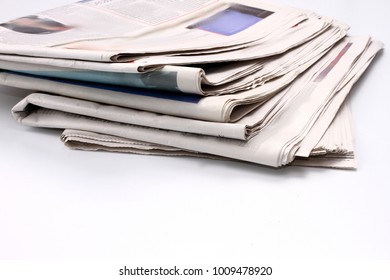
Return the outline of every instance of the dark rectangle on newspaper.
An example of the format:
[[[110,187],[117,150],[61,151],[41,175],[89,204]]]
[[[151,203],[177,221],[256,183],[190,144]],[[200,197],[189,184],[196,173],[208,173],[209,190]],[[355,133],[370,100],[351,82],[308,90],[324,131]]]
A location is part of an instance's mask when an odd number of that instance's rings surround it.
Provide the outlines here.
[[[188,27],[190,29],[199,29],[218,34],[222,35],[229,36],[236,34],[245,30],[269,16],[274,13],[273,12],[257,8],[242,5],[238,4],[233,4],[228,8],[210,17]]]
[[[71,85],[82,86],[97,89],[112,91],[130,94],[145,96],[176,101],[189,103],[198,104],[203,97],[201,96],[182,93],[183,94],[171,92],[159,90],[147,89],[136,88],[128,87],[89,82],[78,81],[66,79],[47,77],[40,77],[35,75],[10,71],[5,71],[1,70],[1,72],[4,72],[27,77],[40,78],[38,79],[53,81]]]

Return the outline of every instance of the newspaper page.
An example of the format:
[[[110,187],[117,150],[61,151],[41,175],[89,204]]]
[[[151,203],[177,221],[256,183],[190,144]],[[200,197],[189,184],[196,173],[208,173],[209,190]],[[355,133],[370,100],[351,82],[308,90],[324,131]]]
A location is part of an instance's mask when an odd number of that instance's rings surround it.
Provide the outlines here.
[[[288,164],[294,160],[296,152],[300,144],[321,115],[328,108],[327,104],[332,101],[335,95],[343,91],[349,91],[351,84],[355,83],[363,71],[354,71],[355,68],[364,70],[377,52],[382,48],[382,44],[378,42],[371,43],[370,38],[350,38],[331,51],[327,56],[327,62],[299,92],[290,99],[288,106],[283,107],[281,111],[261,132],[248,141],[233,140],[214,137],[179,133],[174,131],[160,130],[114,122],[41,108],[36,110],[14,111],[15,117],[20,122],[28,125],[82,130],[111,135],[189,150],[247,161],[277,167]]]
[[[88,131],[65,129],[61,136],[61,141],[68,147],[72,149],[77,149],[87,151],[99,151],[116,152],[137,154],[144,155],[171,156],[180,156],[197,157],[213,159],[224,158],[208,154],[201,153],[193,151],[187,151],[182,149],[135,140],[115,136],[96,133]]]
[[[306,42],[321,34],[329,29],[329,26],[338,27],[340,33],[345,33],[348,28],[346,25],[327,18],[319,18],[312,14],[308,19],[286,30],[276,38],[270,39],[265,43],[259,44],[259,43],[236,50],[232,50],[227,52],[216,52],[203,55],[194,53],[193,54],[179,55],[170,54],[162,55],[156,55],[149,57],[132,61],[130,65],[125,63],[121,65],[125,68],[120,72],[136,71],[143,72],[153,70],[164,65],[182,65],[234,61],[251,60],[277,54],[282,53],[293,47],[297,46]],[[31,59],[23,62],[28,63],[65,67],[69,67],[70,64],[73,68],[100,70],[99,65],[92,62],[73,60],[71,64],[69,61],[53,60],[46,59],[40,57],[32,62]],[[118,66],[110,66],[110,71],[116,71]],[[18,58],[20,63],[20,60],[23,56]],[[106,69],[100,71],[108,71]]]
[[[265,42],[307,19],[308,15],[303,11],[292,8],[279,6],[260,1],[243,0],[238,3],[219,0],[205,0],[179,1],[163,0],[159,1],[147,0],[126,1],[120,0],[91,0],[83,1],[13,20],[0,24],[0,53],[4,53],[31,56],[75,59],[97,61],[130,61],[155,54],[177,54],[189,52],[206,53],[219,52],[242,48],[254,42]]]
[[[353,133],[352,132],[352,116],[350,106],[350,102],[347,100],[342,106],[334,119],[323,136],[312,149],[308,156],[302,157],[297,156],[292,163],[294,165],[321,167],[327,167],[347,169],[357,169],[357,162],[355,153]]]
[[[203,63],[214,63],[228,61],[235,61],[253,59],[266,57],[283,53],[290,49],[292,45],[297,46],[313,39],[317,36],[328,30],[332,26],[338,28],[337,32],[345,34],[349,27],[343,23],[336,21],[333,19],[322,17],[320,18],[316,15],[310,15],[308,19],[288,29],[276,37],[269,40],[263,43],[256,42],[240,49],[232,50],[228,52],[220,52],[204,54],[179,55],[157,55],[139,59],[135,62],[140,65],[140,69],[147,69],[156,65],[169,65]]]
[[[300,89],[304,87],[304,84],[310,82],[314,74],[325,68],[329,60],[326,56],[325,58],[315,65],[307,72],[293,82],[293,85],[285,89],[235,123],[227,123],[204,121],[159,114],[98,103],[79,99],[40,93],[35,93],[28,96],[14,108],[13,112],[23,112],[25,108],[33,106],[96,118],[123,123],[156,128],[191,133],[243,140],[249,140],[271,121],[295,95],[299,94]],[[345,98],[338,93],[337,98]]]
[[[338,94],[333,97],[332,101],[326,104],[326,109],[321,115],[315,126],[311,130],[302,142],[299,149],[296,153],[296,156],[303,157],[308,157],[310,153],[312,153],[316,145],[318,146],[319,139],[321,138],[321,132],[324,128],[329,126],[333,119],[334,113],[335,115],[341,105],[347,97],[348,93],[351,91],[353,84],[350,80],[346,79],[337,87]],[[366,60],[365,64],[362,63],[361,67],[355,67],[351,70],[349,75],[350,79],[356,79],[362,75],[364,71],[368,68],[371,62],[377,54],[373,52],[371,57]],[[371,44],[371,49],[380,49],[383,47],[382,43],[373,41]],[[344,139],[343,143],[353,143],[352,139],[349,139],[350,134],[344,135],[348,139]],[[351,113],[349,112],[342,113],[349,116],[342,119],[348,121],[351,117]],[[341,145],[339,149],[343,149]],[[346,108],[345,111],[349,111]]]
[[[213,96],[205,97],[193,95],[185,95],[177,93],[152,89],[140,89],[102,84],[82,82],[55,78],[47,78],[31,75],[0,70],[0,84],[26,89],[39,92],[46,92],[89,101],[163,114],[209,121],[220,122],[235,122],[276,94],[290,83],[311,65],[318,60],[318,56],[303,64],[298,66],[294,71],[289,72],[282,76],[271,80],[260,86],[249,89],[238,93],[219,96]]]
[[[69,60],[6,55],[0,55],[0,68],[12,71],[40,76],[52,77],[123,86],[157,89],[209,96],[233,93],[252,88],[284,74],[294,70],[299,66],[316,57],[319,58],[346,34],[346,30],[338,26],[331,26],[325,31],[311,40],[297,47],[282,54],[268,58],[215,64],[206,64],[201,67],[175,66],[166,66],[161,69],[145,73],[131,72],[127,63],[105,63],[74,61],[71,64]]]
[[[332,122],[321,139],[306,158],[295,158],[291,165],[348,169],[356,169],[357,165],[355,155],[352,131],[352,122],[350,106],[350,102],[345,102],[340,109]],[[65,129],[61,135],[61,141],[68,147],[74,149],[90,151],[101,151],[130,153],[146,155],[181,156],[187,156],[217,159],[227,159],[224,158],[192,151],[187,151],[176,148],[114,136],[78,130]]]

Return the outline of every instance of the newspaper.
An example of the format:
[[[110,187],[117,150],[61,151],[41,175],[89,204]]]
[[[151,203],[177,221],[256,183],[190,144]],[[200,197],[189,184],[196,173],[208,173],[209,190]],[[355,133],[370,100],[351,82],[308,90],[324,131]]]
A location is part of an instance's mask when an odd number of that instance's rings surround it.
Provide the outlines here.
[[[34,93],[28,96],[12,109],[15,115],[26,110],[24,109],[32,106],[70,113],[112,121],[161,129],[227,138],[243,140],[247,140],[251,138],[255,135],[273,119],[292,98],[299,93],[306,83],[312,82],[313,76],[326,68],[330,58],[326,56],[300,77],[296,78],[293,85],[276,94],[271,98],[239,120],[233,123],[229,123],[205,121],[159,114],[115,106],[74,98],[67,97],[44,93]],[[344,40],[336,49],[330,57],[335,57],[340,50],[347,44],[348,40]],[[363,43],[368,41],[368,37],[363,39]]]
[[[0,25],[0,53],[33,56],[111,62],[136,61],[142,59],[142,65],[148,64],[146,59],[155,55],[185,56],[199,54],[225,53],[261,43],[269,51],[266,56],[277,54],[300,44],[327,27],[326,21],[316,25],[316,27],[305,29],[304,36],[290,36],[290,40],[280,40],[290,32],[295,33],[293,27],[313,17],[313,13],[293,8],[279,6],[261,1],[242,0],[238,2],[219,0],[176,1],[166,0],[157,1],[147,0],[124,1],[120,0],[88,0],[75,3],[6,22]],[[278,37],[279,45],[273,45]]]
[[[15,107],[14,116],[20,122],[27,125],[82,130],[97,133],[111,135],[183,149],[257,163],[277,167],[291,163],[295,159],[296,153],[305,137],[309,135],[312,130],[316,131],[314,138],[325,133],[327,127],[318,121],[323,114],[333,119],[334,114],[329,112],[336,112],[354,84],[362,74],[376,54],[382,47],[381,42],[371,41],[369,37],[346,38],[315,65],[310,74],[302,76],[285,91],[281,102],[276,103],[278,108],[269,118],[269,122],[253,137],[247,141],[243,141],[209,136],[198,135],[132,125],[49,109],[32,106],[22,102]],[[334,98],[339,95],[344,98]]]
[[[61,140],[68,148],[90,151],[99,151],[118,152],[131,153],[145,155],[175,156],[186,156],[208,158],[216,159],[223,158],[193,151],[187,151],[177,148],[140,141],[109,135],[102,134],[86,131],[67,129],[62,132]]]
[[[304,158],[297,157],[289,164],[294,165],[318,167],[325,167],[345,169],[356,169],[357,165],[352,132],[352,122],[351,115],[350,104],[347,100],[341,108],[328,128],[325,133],[308,156]],[[88,151],[101,151],[130,153],[146,155],[177,156],[187,156],[217,159],[225,159],[227,158],[191,151],[186,151],[181,149],[145,142],[114,136],[78,130],[66,129],[61,136],[61,141],[69,148]]]
[[[46,78],[28,74],[0,71],[0,83],[4,85],[52,93],[80,99],[152,112],[176,116],[216,122],[233,122],[238,120],[270,98],[294,80],[300,74],[324,55],[335,41],[320,44],[321,40],[302,52],[307,54],[311,50],[311,54],[304,56],[295,52],[283,55],[284,59],[275,61],[271,60],[266,64],[263,69],[251,75],[241,79],[241,83],[246,84],[246,91],[220,96],[202,97],[178,94],[154,90],[140,90],[111,85],[82,82],[76,82],[72,80],[66,80],[55,78]],[[171,87],[175,86],[168,78],[160,81],[166,81]],[[296,59],[292,65],[288,63],[292,55]]]
[[[296,157],[292,164],[305,166],[328,167],[348,169],[356,169],[357,165],[357,161],[355,153],[352,123],[352,115],[349,101],[347,100],[340,109],[325,133],[308,155],[304,157],[299,157],[297,153]]]
[[[168,64],[173,65],[178,65],[200,63],[212,63],[228,61],[246,60],[251,59],[268,57],[272,55],[282,54],[289,50],[291,45],[295,47],[305,43],[326,32],[330,35],[329,29],[333,27],[338,27],[338,29],[333,28],[332,32],[336,34],[336,32],[345,34],[345,31],[350,28],[345,24],[330,18],[320,17],[314,14],[310,14],[306,20],[288,29],[265,44],[255,44],[249,45],[244,48],[228,51],[230,52],[220,52],[205,54],[193,54],[184,56],[166,55],[151,56],[146,58],[137,60],[136,63],[139,64],[140,70],[147,69],[156,65],[164,65]]]
[[[289,102],[292,99],[297,95],[306,84],[312,82],[316,74],[327,69],[329,63],[347,44],[352,39],[345,39],[328,55],[324,57],[315,65],[309,70],[294,81],[293,85],[283,90],[264,102],[260,107],[256,108],[239,120],[233,123],[226,123],[206,121],[192,119],[158,114],[151,112],[136,110],[89,101],[78,98],[72,98],[42,93],[35,93],[30,95],[21,102],[14,108],[14,112],[23,112],[27,106],[32,106],[39,107],[97,118],[112,121],[169,130],[229,138],[243,140],[248,140],[258,133],[261,129],[267,126]],[[327,116],[322,116],[322,122],[324,122],[324,126],[328,126],[336,112],[332,112]],[[329,85],[338,84],[338,79],[329,82],[324,79],[322,84],[318,82],[320,90]],[[311,138],[307,137],[304,147],[301,150],[311,151],[313,141],[309,142]],[[352,40],[361,41],[360,49],[364,50],[365,44],[369,42],[369,37]],[[346,97],[339,94],[334,98],[341,101]],[[314,137],[317,133],[312,133],[314,142],[319,140]],[[352,55],[350,64],[354,61]],[[326,99],[321,101],[325,103]]]
[[[259,58],[250,60],[227,62],[230,58],[224,57],[226,61],[216,64],[206,64],[201,67],[173,65],[181,60],[166,62],[167,65],[157,70],[140,73],[136,71],[126,63],[108,63],[90,62],[71,60],[8,55],[0,55],[0,68],[12,71],[40,76],[44,76],[115,85],[165,90],[169,91],[196,94],[206,96],[229,94],[245,90],[261,85],[268,81],[281,76],[296,69],[314,58],[319,58],[337,42],[346,35],[347,29],[345,25],[334,22],[331,26],[311,40],[279,55],[266,58]],[[250,49],[256,54],[261,53],[261,45],[231,53],[229,57],[239,58]],[[304,27],[311,24],[309,20],[294,28]],[[187,56],[192,58],[195,56]]]
[[[322,53],[305,63],[298,66],[294,70],[273,79],[258,87],[255,87],[238,93],[215,96],[204,97],[193,95],[186,95],[169,91],[164,91],[149,89],[140,89],[102,84],[84,82],[64,79],[37,76],[33,75],[0,70],[0,84],[41,92],[47,92],[59,95],[106,104],[163,114],[208,121],[221,122],[235,122],[266,101],[279,92],[289,84],[300,74],[313,64],[321,57]]]

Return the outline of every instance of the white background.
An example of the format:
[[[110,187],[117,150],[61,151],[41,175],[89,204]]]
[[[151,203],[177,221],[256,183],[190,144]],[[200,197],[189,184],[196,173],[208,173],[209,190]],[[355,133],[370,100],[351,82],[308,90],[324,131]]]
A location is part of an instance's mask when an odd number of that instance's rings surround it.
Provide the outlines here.
[[[292,167],[279,170],[245,163],[186,158],[174,158],[93,152],[72,151],[64,147],[59,139],[60,131],[23,127],[12,120],[10,110],[27,92],[0,86],[0,259],[17,260],[75,260],[127,259],[129,264],[148,260],[192,263],[199,262],[211,264],[261,260],[294,259],[330,260],[339,259],[365,260],[390,259],[390,208],[389,127],[390,115],[389,104],[390,62],[387,49],[376,60],[362,79],[353,90],[352,99],[357,154],[359,162],[358,171],[347,171]],[[351,34],[360,35],[370,34],[390,47],[389,2],[384,0],[362,1],[330,0],[279,0],[278,2],[316,11],[320,14],[332,16],[351,25]],[[14,0],[1,5],[0,22],[72,2],[68,0]]]

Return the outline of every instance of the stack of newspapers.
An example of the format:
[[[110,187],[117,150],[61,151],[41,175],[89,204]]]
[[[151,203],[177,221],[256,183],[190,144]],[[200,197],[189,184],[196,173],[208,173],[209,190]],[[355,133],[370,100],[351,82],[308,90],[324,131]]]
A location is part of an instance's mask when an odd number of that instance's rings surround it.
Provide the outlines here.
[[[334,19],[305,10],[268,3],[261,0],[175,0],[87,0],[20,18],[0,24],[0,84],[32,90],[30,94],[12,109],[13,116],[20,123],[31,126],[63,129],[61,140],[68,146],[76,149],[114,151],[145,154],[176,155],[216,158],[227,158],[276,167],[292,164],[340,168],[355,168],[355,162],[350,109],[346,99],[353,86],[383,46],[369,36],[353,37],[347,35],[348,26]]]

